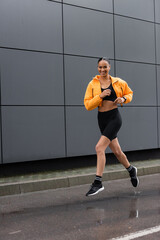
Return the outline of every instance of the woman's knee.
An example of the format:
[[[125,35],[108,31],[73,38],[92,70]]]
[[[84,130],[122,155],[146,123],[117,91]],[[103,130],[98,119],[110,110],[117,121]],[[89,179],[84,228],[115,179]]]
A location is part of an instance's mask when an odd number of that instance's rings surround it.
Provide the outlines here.
[[[95,148],[97,154],[98,153],[102,153],[106,150],[104,150],[102,145],[101,147],[101,144],[97,144]]]

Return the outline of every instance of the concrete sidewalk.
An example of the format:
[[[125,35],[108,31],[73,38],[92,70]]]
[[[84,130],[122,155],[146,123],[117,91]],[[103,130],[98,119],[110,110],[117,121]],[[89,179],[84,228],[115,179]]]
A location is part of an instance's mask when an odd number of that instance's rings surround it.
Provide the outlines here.
[[[12,195],[17,194],[46,190],[50,189],[63,188],[79,185],[86,184],[91,184],[94,179],[96,171],[96,167],[81,168],[64,171],[45,172],[36,174],[30,174],[21,176],[7,177],[0,178],[0,196]],[[160,173],[160,159],[156,160],[136,161],[130,163],[138,168],[138,175],[140,176],[144,175]],[[116,164],[106,166],[103,176],[103,181],[119,179],[128,178],[128,173],[121,164]]]

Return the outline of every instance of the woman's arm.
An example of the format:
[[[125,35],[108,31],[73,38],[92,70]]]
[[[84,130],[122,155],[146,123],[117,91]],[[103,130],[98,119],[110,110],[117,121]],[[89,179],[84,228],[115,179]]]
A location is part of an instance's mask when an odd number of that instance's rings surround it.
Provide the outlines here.
[[[124,82],[123,91],[123,96],[126,100],[123,102],[126,104],[132,101],[133,96],[133,92],[126,82]]]
[[[99,105],[102,101],[102,99],[99,95],[93,96],[93,89],[91,83],[89,83],[87,88],[86,91],[84,99],[84,104],[87,110],[89,111],[94,109],[99,106]]]

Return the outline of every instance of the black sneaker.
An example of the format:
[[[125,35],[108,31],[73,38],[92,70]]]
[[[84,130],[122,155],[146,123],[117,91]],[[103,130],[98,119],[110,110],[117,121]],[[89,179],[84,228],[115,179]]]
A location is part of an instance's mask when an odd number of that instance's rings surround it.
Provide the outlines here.
[[[137,176],[137,168],[133,166],[131,171],[129,173],[131,178],[131,182],[134,187],[137,187],[139,184],[139,180]]]
[[[92,196],[98,193],[99,193],[99,192],[104,190],[104,186],[103,188],[102,183],[98,184],[93,183],[90,188],[88,192],[87,191],[86,196]]]

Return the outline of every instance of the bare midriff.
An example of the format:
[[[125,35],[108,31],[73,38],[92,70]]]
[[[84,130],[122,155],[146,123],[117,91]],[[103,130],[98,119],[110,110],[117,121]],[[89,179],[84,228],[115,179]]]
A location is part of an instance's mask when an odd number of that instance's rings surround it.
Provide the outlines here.
[[[102,106],[98,107],[98,111],[101,112],[109,111],[113,109],[117,108],[117,104],[116,104],[112,101],[105,100],[102,102]]]

